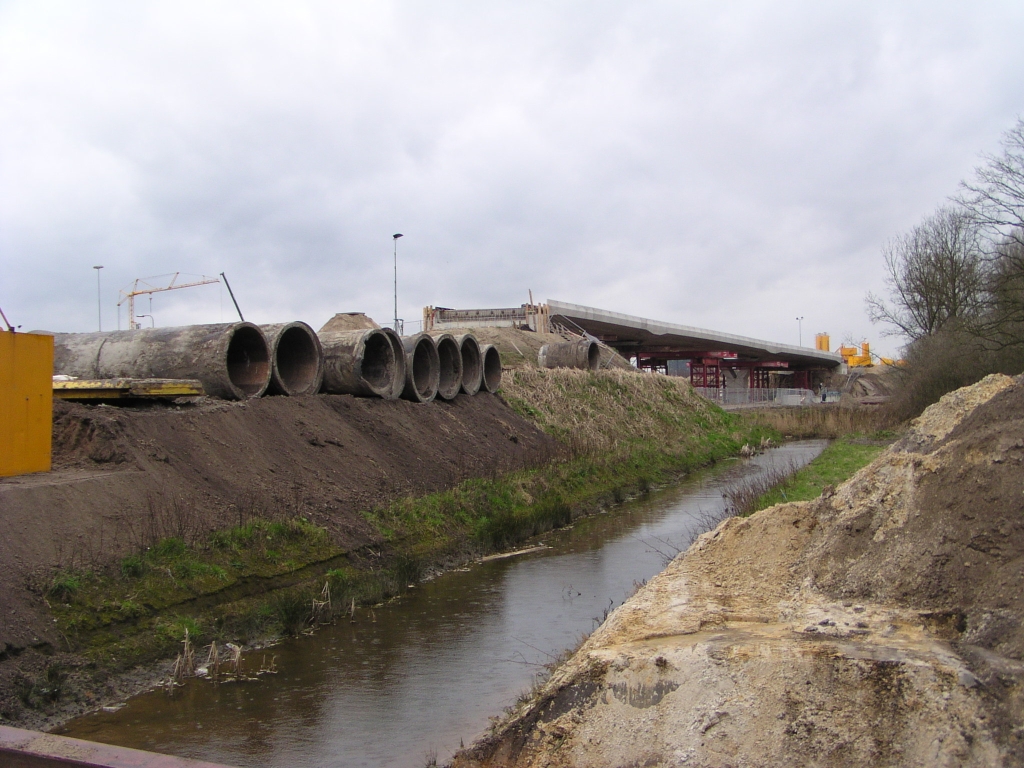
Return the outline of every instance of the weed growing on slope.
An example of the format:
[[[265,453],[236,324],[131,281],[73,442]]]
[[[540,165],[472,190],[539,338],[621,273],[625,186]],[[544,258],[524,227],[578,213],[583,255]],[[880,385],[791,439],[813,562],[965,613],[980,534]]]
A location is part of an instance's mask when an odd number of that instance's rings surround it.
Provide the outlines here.
[[[144,551],[126,557],[107,571],[57,572],[46,592],[60,629],[67,638],[95,647],[107,646],[110,640],[131,631],[122,627],[109,636],[117,625],[136,624],[139,631],[150,635],[149,639],[140,639],[138,652],[179,641],[186,627],[195,641],[203,640],[208,630],[194,618],[175,614],[172,607],[194,599],[216,594],[251,578],[274,578],[307,565],[335,558],[341,553],[330,541],[326,531],[300,518],[274,522],[256,519],[227,530],[216,532],[204,543],[191,545],[175,535],[161,540]],[[271,627],[288,633],[296,630],[299,612],[285,596],[277,596],[263,615],[246,617],[247,627]]]
[[[512,408],[569,447],[573,455],[625,455],[652,445],[669,452],[679,452],[695,441],[716,431],[732,431],[738,422],[709,401],[696,395],[689,383],[678,378],[623,370],[585,371],[566,369],[526,369],[507,372],[500,392]]]

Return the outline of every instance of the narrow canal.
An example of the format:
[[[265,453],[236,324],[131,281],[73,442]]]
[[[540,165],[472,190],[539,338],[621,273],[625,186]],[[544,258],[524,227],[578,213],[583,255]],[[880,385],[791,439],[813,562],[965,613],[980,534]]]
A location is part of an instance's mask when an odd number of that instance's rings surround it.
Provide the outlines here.
[[[195,679],[171,695],[159,690],[136,697],[117,712],[101,712],[75,720],[61,732],[80,738],[218,762],[241,767],[424,766],[432,757],[443,763],[462,742],[469,743],[487,729],[490,719],[527,690],[544,665],[592,631],[608,610],[621,604],[640,583],[663,569],[668,557],[685,548],[704,520],[723,508],[725,491],[768,468],[801,467],[820,453],[827,441],[804,441],[788,444],[749,460],[724,462],[685,481],[541,537],[548,549],[507,559],[493,560],[431,580],[387,606],[358,611],[354,621],[343,620],[310,636],[288,640],[266,651],[267,660],[275,656],[278,673],[249,681],[218,683]],[[249,653],[245,664],[258,667],[264,652]]]

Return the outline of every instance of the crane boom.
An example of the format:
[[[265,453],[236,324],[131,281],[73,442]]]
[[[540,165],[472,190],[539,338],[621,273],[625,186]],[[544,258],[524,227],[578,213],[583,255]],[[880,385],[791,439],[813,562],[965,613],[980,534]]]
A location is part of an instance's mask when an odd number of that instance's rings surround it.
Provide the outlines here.
[[[119,292],[122,298],[118,302],[118,308],[127,301],[129,317],[129,330],[137,329],[142,326],[136,322],[135,307],[135,297],[141,295],[217,283],[220,283],[219,279],[203,275],[195,276],[201,279],[183,283],[176,282],[182,273],[177,272],[170,274],[144,278],[137,278],[133,283],[130,290],[123,290]],[[162,283],[158,285],[148,282],[169,276],[171,280],[166,284]]]

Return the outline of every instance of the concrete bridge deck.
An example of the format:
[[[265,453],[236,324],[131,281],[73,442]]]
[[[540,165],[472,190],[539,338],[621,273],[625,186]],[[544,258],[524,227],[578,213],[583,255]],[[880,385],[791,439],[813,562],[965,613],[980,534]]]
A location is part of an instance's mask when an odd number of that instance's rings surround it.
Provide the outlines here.
[[[722,353],[732,353],[737,361],[782,363],[792,370],[833,369],[843,363],[842,358],[837,354],[800,346],[784,344],[694,327],[669,323],[549,299],[548,304],[551,322],[564,322],[570,329],[577,327],[596,337],[626,356],[639,356],[663,360],[723,357]]]

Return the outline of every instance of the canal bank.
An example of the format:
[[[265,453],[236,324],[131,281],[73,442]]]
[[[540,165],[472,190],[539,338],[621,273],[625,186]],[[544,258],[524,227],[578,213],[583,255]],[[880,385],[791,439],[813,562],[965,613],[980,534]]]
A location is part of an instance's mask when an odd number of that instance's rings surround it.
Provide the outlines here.
[[[329,581],[334,591],[333,610],[385,599],[427,573],[453,567],[723,458],[764,435],[695,396],[685,383],[628,372],[546,371],[509,377],[504,400],[490,395],[422,406],[338,396],[269,399],[239,404],[205,403],[192,407],[124,409],[62,405],[57,412],[54,449],[59,472],[3,484],[0,499],[11,536],[4,540],[4,562],[17,566],[4,572],[4,654],[0,662],[0,712],[10,722],[37,727],[115,700],[158,675],[150,664],[179,650],[186,628],[194,644],[237,642],[254,645],[331,617],[331,612],[311,618],[310,600]]]
[[[247,655],[244,664],[253,679],[191,680],[170,695],[162,689],[131,700],[116,712],[100,712],[68,724],[67,735],[241,766],[421,766],[431,753],[441,761],[488,728],[489,717],[528,692],[547,665],[573,647],[682,548],[727,506],[734,490],[776,467],[800,466],[822,450],[823,440],[786,445],[748,460],[727,460],[675,483],[530,540],[530,551],[517,556],[486,560],[433,578],[386,605],[358,610],[309,636],[302,636]],[[252,675],[273,660],[275,675]]]
[[[521,702],[487,736],[455,757],[454,767],[671,765],[946,766],[1021,765],[1024,674],[1024,534],[1019,501],[1024,490],[1024,381],[991,375],[980,383],[948,395],[917,419],[906,436],[848,481],[814,501],[777,505],[745,519],[733,518],[705,535],[615,612],[549,680]]]

